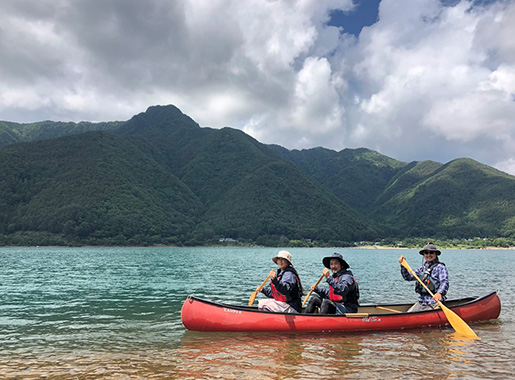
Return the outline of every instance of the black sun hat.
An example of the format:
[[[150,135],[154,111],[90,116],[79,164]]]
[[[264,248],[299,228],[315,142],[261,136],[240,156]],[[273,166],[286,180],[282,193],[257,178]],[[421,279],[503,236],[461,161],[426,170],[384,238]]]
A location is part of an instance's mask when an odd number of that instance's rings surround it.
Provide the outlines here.
[[[433,252],[437,254],[435,255],[439,255],[441,254],[440,250],[438,250],[434,243],[430,242],[428,242],[419,252],[420,255],[424,255],[425,252]]]
[[[326,268],[330,269],[330,263],[331,259],[338,259],[343,269],[347,269],[350,267],[348,263],[344,260],[341,254],[337,253],[333,253],[333,255],[328,257],[324,257],[323,260],[323,264]]]

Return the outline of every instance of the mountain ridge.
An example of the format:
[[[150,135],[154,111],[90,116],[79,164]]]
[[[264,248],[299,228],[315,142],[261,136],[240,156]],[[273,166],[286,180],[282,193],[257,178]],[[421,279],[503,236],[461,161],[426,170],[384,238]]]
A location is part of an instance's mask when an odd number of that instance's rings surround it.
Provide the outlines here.
[[[55,244],[149,245],[154,244],[195,245],[211,244],[225,237],[266,245],[291,244],[303,241],[317,241],[321,244],[344,245],[357,240],[375,240],[384,237],[434,237],[515,236],[515,177],[468,158],[457,159],[444,164],[432,161],[402,162],[366,148],[346,149],[339,152],[320,147],[302,150],[289,150],[280,146],[263,144],[239,130],[227,127],[220,129],[202,128],[176,106],[153,106],[124,122],[88,123],[47,122],[24,124],[0,122],[0,196],[0,244],[21,244],[30,237],[43,234]]]

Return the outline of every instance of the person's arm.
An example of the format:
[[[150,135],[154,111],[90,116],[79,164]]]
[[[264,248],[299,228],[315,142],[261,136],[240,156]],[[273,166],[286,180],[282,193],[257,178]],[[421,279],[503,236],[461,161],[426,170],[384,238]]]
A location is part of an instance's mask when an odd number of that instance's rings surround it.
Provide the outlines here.
[[[404,280],[409,281],[414,281],[416,280],[414,276],[404,267],[401,266],[401,274]]]
[[[270,285],[266,287],[262,288],[260,292],[264,294],[265,296],[269,298],[273,298],[273,296]],[[269,276],[271,280],[271,283],[275,278],[276,280],[276,273],[274,269],[272,269],[269,274]]]
[[[441,264],[434,268],[433,272],[438,272],[433,275],[438,278],[439,284],[440,284],[438,289],[433,298],[437,301],[441,301],[445,296],[449,288],[449,281],[448,272],[446,266],[442,264]]]
[[[404,267],[401,264],[401,274],[405,281],[414,281],[416,280],[414,276]],[[423,271],[424,270],[423,265],[414,270],[414,273],[419,276]],[[404,257],[405,260],[404,256],[401,256],[399,259],[399,263],[401,262]]]
[[[270,286],[265,286],[267,287],[262,288],[261,293],[263,293],[266,297],[271,298],[273,298],[272,292]]]
[[[297,281],[296,277],[293,273],[288,271],[289,272],[286,272],[282,275],[281,280],[278,280],[276,276],[272,281],[278,292],[284,295],[288,294],[294,287],[296,285]]]
[[[313,291],[319,295],[321,299],[325,299],[329,297],[329,289],[320,287],[317,286]]]
[[[405,260],[405,256],[403,256],[401,255],[398,260],[401,265],[401,274],[405,281],[414,281],[415,279],[407,269],[402,266],[402,261]]]

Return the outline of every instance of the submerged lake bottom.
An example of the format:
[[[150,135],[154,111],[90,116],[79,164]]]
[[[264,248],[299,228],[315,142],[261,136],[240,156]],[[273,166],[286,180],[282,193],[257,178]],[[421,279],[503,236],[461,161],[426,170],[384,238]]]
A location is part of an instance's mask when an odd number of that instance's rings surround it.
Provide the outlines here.
[[[250,295],[274,266],[271,260],[277,249],[191,248],[2,248],[0,252],[2,262],[0,292],[0,379],[333,379],[347,378],[354,379],[510,379],[515,375],[515,281],[503,274],[514,269],[510,252],[443,251],[441,257],[448,267],[451,283],[449,299],[477,295],[498,289],[502,305],[501,315],[498,320],[469,324],[482,340],[463,340],[451,327],[371,333],[206,333],[186,331],[180,320],[180,308],[188,294],[233,304],[246,304]],[[402,280],[398,263],[399,251],[340,249],[360,284],[362,303],[415,302],[414,284]],[[316,282],[322,269],[320,260],[334,251],[325,249],[289,249],[305,287]],[[417,250],[402,250],[412,268],[421,264]],[[477,289],[478,278],[487,280],[489,288]]]
[[[175,379],[334,379],[344,377],[354,379],[409,379],[413,378],[434,379],[511,379],[515,370],[511,349],[507,351],[508,344],[502,334],[502,326],[497,323],[482,323],[472,325],[482,338],[479,342],[462,340],[451,329],[420,331],[354,334],[261,334],[185,332],[176,343],[169,346],[103,351],[86,349],[63,352],[52,350],[1,358],[0,365],[1,378],[14,379]]]

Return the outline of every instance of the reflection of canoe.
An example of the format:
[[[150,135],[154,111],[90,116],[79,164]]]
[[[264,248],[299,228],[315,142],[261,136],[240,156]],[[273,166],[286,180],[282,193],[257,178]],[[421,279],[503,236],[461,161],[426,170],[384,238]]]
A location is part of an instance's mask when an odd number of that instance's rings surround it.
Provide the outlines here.
[[[181,319],[186,328],[193,331],[274,332],[280,331],[305,332],[356,331],[381,331],[440,326],[449,324],[442,309],[411,313],[406,312],[412,304],[361,305],[357,313],[342,315],[295,314],[275,313],[257,310],[257,307],[231,305],[200,299],[193,296],[188,296],[181,309]],[[467,322],[495,319],[500,315],[501,305],[496,291],[480,297],[472,297],[455,300],[447,301],[445,305]]]

